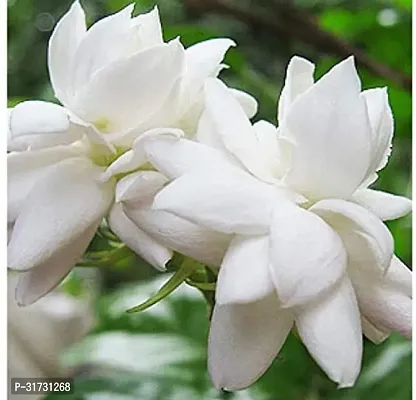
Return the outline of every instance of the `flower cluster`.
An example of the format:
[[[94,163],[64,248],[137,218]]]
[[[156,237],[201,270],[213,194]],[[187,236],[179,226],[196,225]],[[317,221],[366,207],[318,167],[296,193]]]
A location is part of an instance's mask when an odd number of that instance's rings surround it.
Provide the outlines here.
[[[9,110],[8,167],[8,222],[9,226],[8,267],[21,272],[15,296],[21,305],[30,304],[54,288],[80,260],[104,219],[121,241],[156,268],[163,270],[175,252],[219,270],[209,338],[209,371],[216,387],[231,390],[244,389],[261,376],[273,361],[290,331],[294,330],[321,368],[341,387],[353,386],[361,367],[363,334],[377,344],[394,331],[411,337],[411,272],[394,254],[393,238],[383,221],[399,218],[411,211],[411,200],[369,188],[389,159],[394,126],[386,89],[362,90],[352,57],[342,61],[317,82],[313,82],[314,64],[298,56],[291,59],[277,109],[278,126],[263,120],[253,123],[249,120],[256,114],[257,103],[249,94],[227,87],[218,77],[224,56],[234,42],[228,39],[212,39],[184,49],[179,39],[164,43],[157,9],[132,18],[132,5],[86,29],[84,11],[76,1],[56,26],[49,43],[48,64],[52,88],[61,105],[39,101],[26,101]]]

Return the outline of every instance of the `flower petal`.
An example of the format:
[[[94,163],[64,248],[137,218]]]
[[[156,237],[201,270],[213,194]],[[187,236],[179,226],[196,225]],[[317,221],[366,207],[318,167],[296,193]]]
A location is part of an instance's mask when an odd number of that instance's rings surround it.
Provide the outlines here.
[[[353,59],[349,58],[336,66],[308,90],[294,101],[285,119],[283,130],[283,136],[288,138],[295,142],[292,154],[292,167],[286,177],[286,183],[299,192],[312,199],[317,200],[328,197],[347,198],[355,191],[365,177],[371,160],[371,129],[364,99],[359,96],[360,90],[360,83],[354,66]]]
[[[70,101],[72,96],[71,81],[72,69],[74,65],[74,56],[80,42],[85,35],[86,31],[85,15],[79,1],[75,1],[68,12],[63,16],[57,24],[50,38],[48,52],[48,65],[51,82],[56,96],[66,107]]]
[[[116,188],[116,202],[125,201],[136,201],[142,198],[153,198],[156,193],[168,182],[168,179],[162,174],[156,171],[138,171],[138,172],[127,175],[118,182]]]
[[[228,152],[216,130],[215,122],[211,116],[211,114],[205,109],[202,113],[199,119],[197,127],[197,131],[194,139],[198,142],[206,145],[210,147],[218,150],[224,154],[224,156],[228,156],[232,158],[237,160],[238,159]],[[244,167],[241,163],[242,168]]]
[[[166,263],[171,259],[173,252],[157,242],[147,234],[128,218],[123,209],[122,204],[115,204],[112,208],[109,215],[108,220],[110,228],[126,245],[154,267],[161,271],[165,270]]]
[[[272,209],[276,202],[284,201],[282,194],[275,188],[262,182],[239,170],[230,168],[226,170],[202,170],[187,174],[175,180],[164,188],[156,197],[153,205],[154,209],[168,211],[219,232],[245,234],[266,234],[269,228]]]
[[[388,161],[391,150],[394,127],[393,115],[390,107],[387,92],[387,88],[377,88],[363,91],[361,95],[365,100],[367,107],[372,130],[372,161],[367,174],[370,175],[384,168]]]
[[[401,217],[409,213],[412,209],[412,201],[405,197],[392,194],[386,192],[369,189],[360,189],[355,192],[352,198],[355,201],[359,204],[368,209],[383,220],[393,220]]]
[[[144,147],[145,141],[150,137],[162,135],[177,137],[183,136],[183,132],[181,130],[173,128],[155,128],[142,132],[138,132],[134,139],[131,140],[129,144],[125,143],[123,147],[132,147],[132,149],[127,151],[115,160],[107,169],[105,173],[108,177],[123,173],[129,172],[137,169],[148,162],[148,159]],[[114,136],[118,136],[117,141],[126,139],[125,136],[129,136],[131,132],[126,135],[110,135],[112,134],[105,135],[105,137]]]
[[[278,295],[282,303],[286,307],[303,304],[325,293],[336,285],[343,276],[346,268],[347,259],[345,250],[341,240],[334,230],[325,223],[321,218],[310,212],[292,204],[280,204],[274,208],[271,225],[271,272]]]
[[[245,303],[255,302],[265,297],[275,290],[272,279],[269,272],[269,240],[268,236],[260,236],[248,237],[236,235],[231,242],[223,260],[219,273],[216,290],[216,304]]]
[[[310,304],[296,310],[296,324],[299,335],[313,357],[320,366],[332,380],[338,383],[340,388],[353,386],[360,372],[362,353],[362,335],[359,310],[353,288],[348,278],[345,278],[340,285],[324,298],[314,304]]]
[[[104,125],[104,132],[127,131],[146,121],[152,115],[155,110],[159,110],[173,88],[176,80],[182,72],[184,50],[177,40],[170,43],[151,47],[131,57],[118,60],[97,72],[88,84],[78,93],[76,99],[76,108],[77,114],[86,121],[96,124]]]
[[[229,159],[219,151],[202,144],[189,140],[166,135],[147,137],[143,142],[144,148],[149,162],[162,173],[171,178],[176,178],[186,173],[194,171],[201,168],[209,169],[214,168],[226,168],[232,164]]]
[[[55,254],[44,262],[31,270],[20,274],[15,294],[17,302],[20,306],[25,306],[33,303],[55,288],[64,278],[75,264],[79,261],[92,239],[101,221],[96,221],[82,233],[64,246]]]
[[[314,78],[313,76],[315,67],[313,63],[299,56],[294,56],[290,61],[287,68],[285,83],[280,96],[278,107],[278,116],[279,126],[284,123],[285,116],[286,116],[291,105],[297,97],[310,88],[314,82]]]
[[[168,134],[166,133],[180,132],[180,136],[184,135],[184,127],[181,120],[181,129],[175,128],[167,128],[166,127],[178,125],[178,117],[179,113],[178,106],[180,94],[180,84],[181,78],[177,77],[165,99],[143,120],[137,125],[125,132],[124,131],[108,133],[105,136],[110,138],[111,142],[121,147],[128,148],[133,147],[136,153],[138,143],[146,137],[159,134]],[[160,128],[161,126],[165,128]]]
[[[210,114],[215,131],[221,138],[227,150],[237,157],[246,167],[252,173],[262,179],[267,181],[274,182],[275,180],[270,170],[268,158],[264,156],[254,130],[249,120],[244,111],[238,102],[232,95],[227,87],[222,82],[217,79],[211,79],[205,84],[206,102],[206,112]]]
[[[19,214],[23,204],[30,192],[41,180],[48,172],[50,167],[66,159],[80,156],[74,147],[59,146],[54,148],[35,151],[12,153],[8,154],[7,159],[7,200],[8,222],[14,222]]]
[[[290,164],[290,160],[291,148],[287,145],[287,141],[279,138],[279,130],[272,124],[264,120],[260,120],[253,125],[257,139],[261,148],[262,153],[269,161],[269,167],[275,177],[281,178],[288,171]]]
[[[209,336],[208,349],[208,366],[212,381],[217,389],[238,390],[248,387],[258,379],[267,369],[277,355],[293,325],[293,317],[291,312],[280,308],[278,298],[273,294],[255,303],[232,305],[216,305],[214,309]]]
[[[12,137],[16,138],[20,136],[58,133],[65,134],[68,130],[70,126],[69,116],[64,107],[52,103],[41,101],[25,101],[17,105],[11,110],[9,123]]]
[[[126,214],[135,224],[146,232],[161,244],[175,251],[179,252],[200,262],[215,266],[219,266],[229,244],[230,238],[229,236],[206,229],[169,213],[161,211],[155,211],[150,209],[150,205],[137,207],[131,201],[124,204],[124,210]]]
[[[15,223],[12,236],[8,246],[8,264],[9,268],[23,271],[40,266],[46,263],[88,229],[94,223],[105,215],[113,199],[113,183],[100,183],[97,179],[102,169],[93,165],[89,160],[81,158],[73,158],[57,164],[30,192],[22,206]]]
[[[346,243],[347,248],[355,248],[354,252],[349,249],[349,262],[348,273],[351,279],[355,289],[361,312],[373,326],[374,325],[379,331],[388,332],[396,331],[407,337],[411,337],[412,321],[412,310],[411,306],[412,290],[412,273],[397,257],[393,256],[390,266],[383,275],[374,266],[377,262],[374,258],[374,253],[367,250],[368,246],[364,235],[360,240],[360,236],[356,234],[355,236],[350,235]]]
[[[136,169],[147,162],[146,155],[142,152],[138,153],[133,150],[129,150],[116,159],[105,171],[106,176],[110,177],[118,174],[122,174]]]
[[[256,99],[251,95],[246,92],[234,88],[230,88],[229,90],[239,103],[240,105],[243,109],[249,119],[253,118],[256,114],[258,110],[258,103]]]
[[[131,21],[131,14],[134,8],[132,3],[120,11],[99,20],[90,27],[79,44],[74,55],[73,68],[71,72],[72,84],[72,89],[74,93],[83,88],[93,78],[95,73],[104,68],[109,66],[112,62],[129,55],[128,50],[129,40],[133,33]]]
[[[387,272],[386,277],[392,285],[394,285],[397,289],[401,291],[409,297],[412,298],[412,272],[397,256],[393,256],[390,266]]]
[[[409,270],[407,274],[403,269],[403,264],[396,258],[394,258],[391,266],[384,277],[377,277],[371,274],[364,274],[361,269],[356,267],[349,270],[361,311],[365,316],[378,330],[388,332],[398,332],[404,336],[410,338],[412,333],[412,311],[411,288],[411,274]]]
[[[388,338],[389,334],[381,331],[378,329],[363,316],[361,318],[361,322],[363,333],[366,337],[368,339],[372,341],[373,343],[378,344],[382,343],[384,340]]]
[[[310,208],[310,210],[321,217],[339,233],[348,249],[350,257],[354,251],[353,247],[347,245],[347,236],[352,232],[361,232],[369,239],[368,243],[371,247],[377,264],[373,266],[383,272],[390,264],[394,249],[394,240],[388,228],[372,213],[360,206],[347,201],[335,199],[326,199],[320,201]]]
[[[163,43],[163,39],[162,30],[159,13],[158,7],[156,5],[150,12],[141,14],[131,19],[134,26],[138,28],[137,34],[138,38],[137,37],[138,42],[135,47],[143,49],[145,48]]]
[[[205,80],[210,77],[216,77],[219,71],[220,64],[229,48],[236,45],[231,39],[220,38],[218,39],[212,39],[200,42],[187,48],[185,54],[186,73],[183,78],[183,94],[185,98],[182,99],[184,107],[188,108],[195,100],[195,96],[202,90]]]

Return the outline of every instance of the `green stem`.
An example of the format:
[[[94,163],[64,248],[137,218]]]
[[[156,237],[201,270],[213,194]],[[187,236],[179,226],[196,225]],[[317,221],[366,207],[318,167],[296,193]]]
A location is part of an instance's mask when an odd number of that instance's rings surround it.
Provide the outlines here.
[[[198,265],[190,260],[185,260],[181,266],[167,282],[150,298],[144,302],[126,311],[129,313],[131,313],[143,311],[155,304],[167,296],[171,293],[177,288],[194,272]]]

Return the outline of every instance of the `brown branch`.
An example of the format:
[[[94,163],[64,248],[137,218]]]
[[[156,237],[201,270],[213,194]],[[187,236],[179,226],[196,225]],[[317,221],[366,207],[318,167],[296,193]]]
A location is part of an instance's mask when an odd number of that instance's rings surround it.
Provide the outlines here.
[[[412,84],[411,77],[400,71],[395,70],[373,58],[363,50],[348,42],[330,33],[323,30],[318,24],[313,16],[292,6],[290,2],[286,1],[282,1],[275,5],[276,12],[273,18],[220,0],[184,0],[184,4],[189,10],[200,14],[208,12],[230,16],[246,24],[255,28],[270,32],[274,36],[293,38],[312,46],[318,50],[344,58],[353,54],[358,65],[363,67],[373,74],[407,90],[411,93],[412,89]]]

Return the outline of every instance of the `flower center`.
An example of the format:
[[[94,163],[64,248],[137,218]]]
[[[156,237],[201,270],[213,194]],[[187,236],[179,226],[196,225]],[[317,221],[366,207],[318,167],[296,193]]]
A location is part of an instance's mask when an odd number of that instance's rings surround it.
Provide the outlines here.
[[[111,123],[109,119],[105,117],[100,117],[102,118],[98,118],[93,124],[97,129],[99,131],[102,133],[106,133],[110,132],[111,128]]]
[[[90,143],[88,154],[89,157],[93,162],[95,164],[102,167],[107,167],[111,164],[122,155],[130,149],[127,148],[119,147],[115,147],[116,152],[112,152],[107,149],[104,152],[100,145]]]

